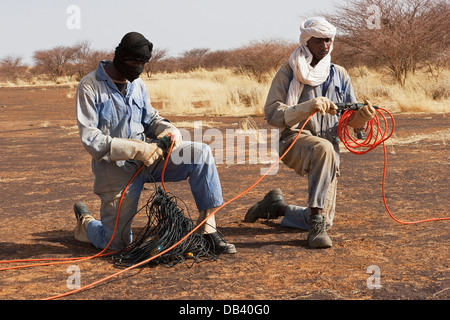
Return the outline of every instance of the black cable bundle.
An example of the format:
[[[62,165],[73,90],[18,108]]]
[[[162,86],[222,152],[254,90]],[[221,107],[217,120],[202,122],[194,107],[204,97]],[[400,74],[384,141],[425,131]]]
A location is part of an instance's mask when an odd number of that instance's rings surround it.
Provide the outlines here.
[[[150,196],[146,204],[138,212],[145,208],[148,221],[145,227],[136,235],[135,239],[130,245],[113,256],[113,260],[116,266],[121,267],[128,267],[148,259],[169,248],[178,242],[190,232],[195,226],[192,220],[185,215],[183,209],[177,204],[177,199],[174,195],[166,193],[160,186],[156,191]],[[207,240],[194,231],[192,234],[171,250],[151,260],[150,262],[171,267],[183,262],[190,266],[199,261],[216,259],[217,257],[212,251]],[[187,264],[187,259],[191,260],[191,264]]]

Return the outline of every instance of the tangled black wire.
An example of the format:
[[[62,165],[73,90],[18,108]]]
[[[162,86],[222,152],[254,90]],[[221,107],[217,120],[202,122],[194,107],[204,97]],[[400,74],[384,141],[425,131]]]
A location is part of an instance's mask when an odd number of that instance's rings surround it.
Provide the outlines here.
[[[158,186],[154,193],[150,196],[147,202],[138,212],[145,210],[148,220],[147,224],[142,229],[136,236],[134,241],[128,246],[117,253],[112,257],[114,264],[118,267],[128,267],[144,261],[169,248],[178,242],[190,232],[195,227],[193,222],[189,217],[184,214],[184,210],[176,201],[180,199],[173,195],[165,192],[162,188]],[[206,260],[216,260],[217,256],[213,251],[208,241],[198,233],[194,232],[192,234],[171,250],[151,260],[150,262],[161,265],[172,267],[183,262],[190,268],[194,263]]]

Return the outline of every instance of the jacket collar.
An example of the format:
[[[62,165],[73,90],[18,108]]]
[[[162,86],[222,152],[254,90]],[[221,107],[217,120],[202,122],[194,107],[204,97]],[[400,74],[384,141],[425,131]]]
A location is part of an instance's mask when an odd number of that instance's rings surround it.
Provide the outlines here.
[[[107,63],[112,62],[108,60],[102,60],[101,62],[100,60],[96,73],[96,77],[98,81],[106,81],[111,80],[104,69],[104,65]]]
[[[100,60],[96,73],[96,77],[98,81],[106,81],[109,86],[110,87],[115,90],[118,90],[116,86],[112,80],[108,75],[104,69],[104,65],[107,63],[112,63],[112,61],[108,60],[102,60],[101,62]],[[135,80],[128,85],[127,92],[127,97],[131,95],[135,86]]]

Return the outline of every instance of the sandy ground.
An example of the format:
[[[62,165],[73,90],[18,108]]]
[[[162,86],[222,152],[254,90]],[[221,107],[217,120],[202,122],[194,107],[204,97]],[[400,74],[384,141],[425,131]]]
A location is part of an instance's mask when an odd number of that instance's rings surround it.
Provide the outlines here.
[[[444,221],[407,225],[398,224],[388,214],[382,202],[381,186],[383,167],[383,151],[381,147],[359,157],[348,152],[342,153],[341,175],[339,182],[335,224],[329,232],[334,244],[330,249],[315,250],[308,248],[304,231],[280,226],[280,220],[244,223],[243,218],[248,208],[272,188],[281,187],[287,203],[304,205],[307,197],[307,180],[281,164],[276,175],[268,176],[246,195],[230,204],[217,213],[218,226],[229,242],[236,244],[238,254],[223,257],[219,260],[199,263],[189,267],[183,264],[170,268],[159,266],[134,269],[99,285],[64,298],[73,299],[188,300],[349,300],[448,300],[450,296],[449,261],[449,221]],[[99,200],[92,190],[93,182],[90,157],[81,145],[76,127],[74,99],[69,93],[75,90],[67,87],[35,87],[31,88],[0,88],[0,128],[1,136],[0,181],[1,191],[0,260],[81,257],[94,255],[99,251],[88,244],[74,241],[72,232],[75,222],[72,208],[75,201],[84,200],[98,218]],[[449,216],[448,208],[450,161],[449,132],[450,118],[448,114],[395,114],[396,128],[392,143],[388,143],[388,166],[386,178],[386,197],[390,209],[396,218],[406,221]],[[106,257],[66,264],[0,271],[0,300],[40,299],[67,292],[68,267],[74,265],[80,269],[82,287],[118,271]],[[225,164],[218,164],[225,200],[230,199],[253,184],[260,176],[260,170],[265,164]],[[221,130],[238,128],[241,118],[223,117],[169,117],[174,121],[208,120]],[[168,185],[169,190],[184,200],[193,213],[195,208],[187,181]],[[381,274],[379,289],[369,289],[374,274],[371,268],[377,268]],[[262,117],[255,117],[259,128],[270,128]],[[138,228],[146,222],[143,216],[137,216],[133,227]],[[153,190],[151,184],[142,194],[141,200],[146,200]]]

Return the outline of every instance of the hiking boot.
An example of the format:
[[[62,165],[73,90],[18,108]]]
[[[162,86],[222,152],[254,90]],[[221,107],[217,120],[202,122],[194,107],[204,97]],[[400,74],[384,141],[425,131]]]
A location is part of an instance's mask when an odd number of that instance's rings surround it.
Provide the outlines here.
[[[203,237],[207,240],[210,245],[210,248],[214,254],[218,255],[224,253],[229,253],[231,254],[236,253],[236,249],[234,245],[232,244],[227,243],[221,236],[218,232],[214,232],[212,233],[208,233],[203,235]]]
[[[320,214],[316,214],[311,217],[309,224],[309,230],[307,238],[308,245],[313,248],[328,248],[332,246],[332,242],[326,231],[326,224],[325,217]]]
[[[74,212],[77,220],[79,220],[85,215],[91,215],[89,210],[84,202],[78,202],[74,204]]]
[[[74,236],[76,240],[84,242],[90,242],[87,235],[87,225],[94,219],[90,213],[85,203],[81,202],[78,202],[74,204],[74,211],[77,221],[76,228],[75,226],[74,232]]]
[[[267,193],[265,197],[260,201],[253,205],[248,211],[245,216],[244,221],[245,222],[253,223],[260,218],[271,219],[275,219],[278,217],[277,213],[279,208],[284,205],[284,198],[281,189],[277,188]]]

